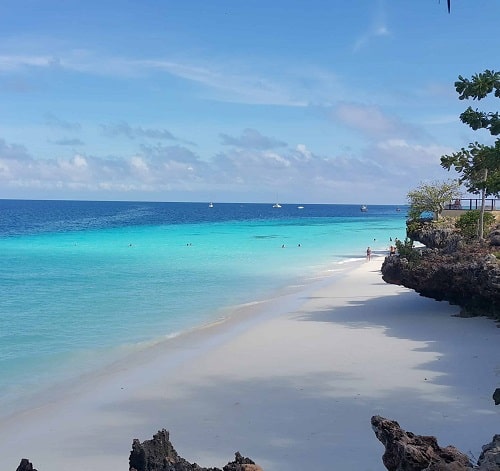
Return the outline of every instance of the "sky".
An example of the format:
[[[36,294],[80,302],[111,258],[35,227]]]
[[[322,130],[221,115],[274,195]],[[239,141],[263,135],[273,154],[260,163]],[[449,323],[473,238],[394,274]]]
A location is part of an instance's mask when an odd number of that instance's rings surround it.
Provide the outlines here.
[[[424,182],[443,181],[458,176],[440,167],[440,156],[459,150],[475,140],[489,145],[493,139],[483,131],[473,131],[460,121],[459,114],[468,107],[497,111],[499,105],[491,100],[460,101],[453,85],[459,75],[469,77],[486,69],[498,70],[498,26],[500,19],[499,0],[453,0],[450,15],[445,0],[136,0],[85,0],[2,0],[0,7],[0,198],[153,201],[183,201],[382,204],[405,204],[407,192]]]

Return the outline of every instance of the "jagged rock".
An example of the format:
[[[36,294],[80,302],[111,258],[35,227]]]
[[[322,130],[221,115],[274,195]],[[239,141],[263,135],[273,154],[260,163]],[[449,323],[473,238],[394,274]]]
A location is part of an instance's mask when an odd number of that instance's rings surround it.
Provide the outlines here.
[[[32,464],[30,463],[28,459],[23,458],[20,463],[20,464],[16,470],[17,471],[36,471],[38,470],[34,469]]]
[[[223,467],[223,471],[263,471],[261,467],[257,465],[251,460],[248,458],[244,458],[239,452],[235,452],[235,461],[229,463]]]
[[[440,249],[449,254],[461,249],[465,242],[450,222],[449,226],[437,227],[433,222],[424,222],[416,227],[414,226],[408,226],[407,232],[407,236],[413,240],[419,241],[427,247],[431,248]]]
[[[412,289],[424,296],[439,300],[444,300],[462,307],[462,315],[466,316],[477,315],[486,315],[500,320],[500,262],[493,253],[494,249],[488,242],[478,243],[457,244],[457,234],[437,228],[435,230],[435,238],[432,237],[432,226],[426,224],[422,233],[413,230],[412,237],[421,242],[429,244],[428,248],[418,249],[421,254],[417,261],[409,261],[403,256],[386,258],[382,266],[382,278],[389,283],[402,285]],[[446,245],[444,233],[450,237],[450,245]]]
[[[165,428],[153,436],[153,440],[147,440],[142,443],[137,439],[133,439],[132,450],[129,459],[129,471],[262,471],[262,469],[251,460],[243,457],[238,451],[235,455],[235,460],[229,463],[221,470],[218,468],[204,468],[195,463],[191,464],[183,458],[178,455],[169,439],[169,432]]]
[[[378,416],[372,416],[371,423],[375,434],[385,447],[385,452],[382,459],[384,464],[388,471],[466,471],[472,467],[468,457],[453,446],[442,448],[438,445],[436,438],[432,436],[420,436],[403,430],[396,421],[391,420]]]
[[[495,403],[495,405],[499,405],[500,403],[500,388],[496,388],[496,389],[493,394],[493,399]]]
[[[500,471],[500,435],[496,434],[493,438],[492,442],[482,447],[482,452],[479,458],[477,470],[480,471]]]
[[[467,456],[452,446],[440,448],[434,436],[420,436],[403,430],[396,421],[377,416],[372,416],[371,421],[372,427],[377,437],[385,447],[383,462],[386,468],[391,471],[500,471],[500,435],[494,435],[492,442],[482,447],[482,452],[479,458],[477,465],[473,467]],[[164,429],[153,436],[153,440],[147,440],[142,443],[137,439],[133,440],[132,449],[129,459],[129,471],[264,471],[249,458],[243,457],[239,452],[235,452],[235,460],[224,466],[222,470],[218,468],[204,468],[194,463],[190,463],[178,455],[169,439],[169,432]],[[16,471],[37,471],[27,459],[22,459]]]

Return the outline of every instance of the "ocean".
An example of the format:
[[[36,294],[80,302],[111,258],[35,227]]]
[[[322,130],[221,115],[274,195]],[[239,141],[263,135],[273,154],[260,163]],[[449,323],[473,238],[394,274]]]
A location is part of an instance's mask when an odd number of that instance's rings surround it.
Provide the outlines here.
[[[0,200],[0,412],[0,417],[14,411],[27,400],[50,387],[96,370],[127,354],[192,329],[212,323],[231,315],[231,308],[271,297],[280,291],[299,287],[338,272],[349,262],[364,259],[367,246],[371,246],[374,255],[385,255],[392,239],[405,237],[406,207],[368,205],[368,211],[361,213],[359,205],[312,204],[301,207],[288,203],[274,209],[271,204],[215,203],[211,209],[207,203],[109,202]]]

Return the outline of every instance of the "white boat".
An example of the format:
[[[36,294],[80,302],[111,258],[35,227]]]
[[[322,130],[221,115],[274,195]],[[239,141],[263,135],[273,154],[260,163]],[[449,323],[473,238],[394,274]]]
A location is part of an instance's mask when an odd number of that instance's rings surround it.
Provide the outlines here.
[[[275,203],[273,206],[273,208],[281,208],[282,207],[279,203]]]
[[[213,208],[214,206],[212,202],[210,202],[208,206],[209,208]]]
[[[360,210],[363,212],[367,212],[368,210],[367,206],[365,205],[361,205]]]
[[[304,209],[304,206],[299,206],[296,208],[300,209]]]

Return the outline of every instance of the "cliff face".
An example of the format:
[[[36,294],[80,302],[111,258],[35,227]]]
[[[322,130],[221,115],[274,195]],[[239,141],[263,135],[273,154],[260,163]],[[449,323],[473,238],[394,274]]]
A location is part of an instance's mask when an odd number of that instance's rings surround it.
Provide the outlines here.
[[[496,228],[483,243],[467,242],[453,229],[438,228],[431,224],[424,224],[408,233],[410,238],[425,245],[423,249],[416,249],[421,255],[417,257],[394,256],[386,258],[382,266],[382,278],[389,283],[401,285],[413,289],[424,296],[440,300],[445,300],[462,307],[462,315],[486,315],[500,320],[500,262],[494,254],[500,252],[500,227]]]

